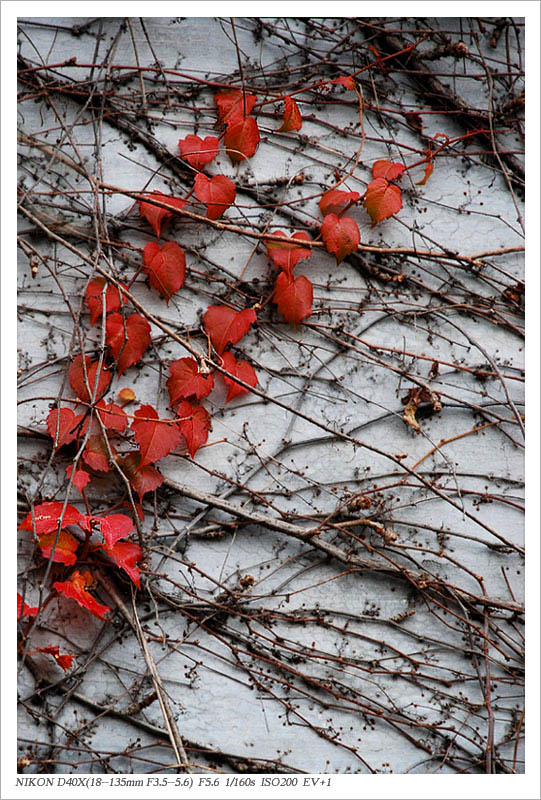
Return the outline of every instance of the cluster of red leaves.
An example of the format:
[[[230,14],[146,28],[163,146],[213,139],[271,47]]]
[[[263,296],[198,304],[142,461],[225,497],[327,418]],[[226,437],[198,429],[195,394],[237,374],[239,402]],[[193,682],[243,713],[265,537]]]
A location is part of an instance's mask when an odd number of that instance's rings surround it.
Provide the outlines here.
[[[405,169],[404,165],[383,160],[374,162],[372,169],[372,175],[373,179],[366,189],[363,203],[372,221],[372,227],[378,223],[396,214],[402,207],[401,189],[391,181],[400,179]]]
[[[214,379],[207,369],[201,372],[194,358],[179,359],[171,365],[171,374],[167,383],[176,420],[163,420],[152,406],[146,405],[136,409],[130,429],[138,449],[120,457],[110,437],[125,432],[129,419],[118,404],[105,404],[103,398],[109,387],[112,367],[119,376],[141,360],[150,343],[150,325],[140,313],[134,313],[126,317],[122,313],[124,287],[111,286],[100,277],[89,284],[85,299],[94,325],[105,312],[105,341],[114,364],[108,365],[77,355],[69,370],[70,383],[80,402],[93,405],[92,428],[88,431],[88,414],[77,414],[69,408],[51,411],[46,424],[57,449],[88,435],[82,458],[87,469],[106,473],[116,465],[121,468],[139,498],[161,485],[163,478],[154,465],[183,442],[192,457],[207,440],[210,427],[210,415],[199,403],[214,387]],[[179,141],[180,156],[197,171],[192,192],[200,202],[205,204],[207,218],[214,220],[222,216],[235,200],[236,190],[233,181],[222,175],[208,176],[199,171],[213,161],[219,151],[219,140],[214,137],[200,138],[192,133]],[[167,302],[184,286],[186,272],[185,251],[174,241],[150,241],[143,250],[143,269],[150,283]],[[255,120],[249,117],[257,97],[233,90],[216,94],[219,121],[226,126],[226,144],[239,135],[241,141],[234,146],[247,157],[252,155],[257,144],[253,135]],[[204,316],[205,328],[217,354],[221,357],[228,345],[238,343],[256,318],[252,309],[236,312],[224,306],[211,306]],[[154,191],[139,202],[140,215],[151,225],[158,239],[176,211],[181,210],[187,201]],[[257,386],[257,378],[252,366],[228,353],[225,361],[227,401],[249,390],[238,381]],[[53,552],[53,559],[74,564],[76,544],[66,531],[55,542],[43,541],[42,552]],[[72,465],[66,473],[81,493],[92,476],[84,469],[74,469]],[[131,389],[124,389],[119,401],[123,405],[136,398]]]
[[[321,227],[321,235],[327,251],[335,255],[337,264],[358,248],[360,241],[360,234],[358,226],[354,219],[343,215],[346,210],[360,199],[360,194],[356,192],[348,192],[336,189],[331,189],[324,193],[320,201],[319,206],[324,218]]]
[[[152,405],[142,405],[128,416],[122,407],[135,401],[135,393],[128,387],[120,391],[117,404],[103,400],[109,388],[113,369],[120,376],[140,361],[150,344],[150,325],[139,312],[124,316],[123,309],[129,292],[126,286],[97,277],[89,282],[84,296],[93,326],[104,316],[105,339],[112,365],[79,354],[73,359],[67,376],[77,399],[87,407],[81,414],[65,407],[51,410],[47,418],[47,429],[57,450],[87,437],[81,459],[91,471],[108,472],[118,465],[141,500],[147,492],[156,490],[164,481],[155,464],[183,443],[192,457],[206,443],[211,426],[210,414],[200,403],[213,389],[216,382],[204,358],[183,357],[171,363],[167,387],[175,419],[162,419]],[[139,212],[152,228],[158,241],[151,241],[144,247],[142,269],[166,303],[185,285],[186,261],[184,250],[174,241],[158,242],[171,219],[183,210],[192,192],[205,207],[208,220],[220,219],[236,200],[236,185],[224,175],[207,176],[201,171],[219,155],[220,139],[189,134],[178,142],[180,157],[196,171],[193,188],[185,200],[154,191],[139,200]],[[133,521],[123,513],[98,517],[79,512],[73,505],[47,501],[34,507],[19,527],[34,534],[43,557],[70,567],[76,564],[80,540],[66,528],[77,525],[85,535],[84,554],[88,554],[91,534],[100,533],[103,541],[93,544],[93,551],[100,550],[140,588],[141,548],[127,539],[133,531]],[[361,199],[374,225],[395,215],[402,207],[401,189],[396,184],[407,167],[381,159],[372,166],[372,180],[363,194],[333,188],[324,193],[319,203],[322,216],[321,237],[328,252],[335,255],[337,264],[358,248],[361,239],[358,224],[344,213]],[[298,262],[312,257],[311,237],[303,231],[289,236],[278,230],[265,243],[269,257],[280,270],[271,298],[282,317],[295,328],[312,313],[313,285],[305,275],[293,276]],[[257,320],[254,308],[237,311],[225,305],[211,305],[203,316],[204,329],[218,357],[229,402],[257,385],[257,376],[251,364],[236,357],[227,347],[238,344]],[[226,153],[234,165],[255,155],[261,137],[253,112],[257,96],[232,87],[214,95]],[[103,620],[110,610],[90,593],[95,581],[89,570],[75,570],[67,580],[54,582],[54,589]],[[302,129],[302,117],[295,98],[283,96],[283,119],[278,131],[285,133]],[[92,477],[87,470],[72,464],[66,468],[67,477],[82,494]],[[58,646],[49,645],[31,650],[51,655],[62,669],[70,669],[74,655],[61,653]],[[109,437],[125,435],[129,426],[137,449],[119,456]],[[17,594],[17,618],[35,617],[39,608],[28,606]],[[340,76],[328,82],[356,92],[354,76]],[[433,156],[428,149],[424,177],[418,184],[423,186],[433,171]],[[136,504],[136,511],[144,521],[143,509]]]
[[[170,366],[170,376],[167,381],[171,407],[175,410],[180,433],[192,458],[200,447],[206,443],[211,426],[211,420],[208,411],[200,404],[201,400],[209,395],[215,384],[214,377],[203,358],[199,364],[195,358],[186,357],[175,360]],[[252,366],[244,361],[237,361],[231,352],[225,352],[227,347],[240,341],[256,320],[256,312],[251,308],[236,311],[226,306],[212,306],[208,308],[203,316],[204,329],[216,353],[220,357],[221,365],[229,374],[223,376],[228,390],[226,403],[240,394],[248,393],[249,389],[238,382],[239,380],[254,388],[257,384],[257,376]]]
[[[310,258],[312,254],[312,249],[301,244],[311,242],[310,236],[304,232],[296,232],[289,239],[281,230],[273,232],[273,236],[283,237],[284,241],[267,240],[265,243],[268,256],[281,271],[276,281],[273,296],[273,302],[284,319],[296,329],[299,323],[312,314],[313,288],[311,281],[305,276],[294,277],[293,270],[300,260]]]
[[[254,155],[259,144],[260,136],[257,122],[251,114],[258,96],[236,89],[226,89],[215,94],[214,99],[217,107],[218,121],[225,126],[224,143],[227,154],[234,165]]]
[[[38,504],[25,518],[18,529],[31,532],[35,531],[43,557],[68,566],[74,565],[77,560],[76,552],[81,542],[66,529],[71,526],[78,526],[88,539],[94,530],[99,530],[103,538],[103,544],[99,544],[116,565],[125,571],[138,588],[140,587],[140,571],[135,564],[143,557],[139,545],[131,542],[120,542],[133,532],[133,521],[125,514],[112,514],[102,517],[97,517],[79,512],[75,506],[54,501]],[[68,581],[53,584],[57,591],[75,599],[101,619],[109,609],[98,604],[86,588],[94,582],[89,571],[82,573],[75,571]],[[28,608],[25,603],[22,609],[22,616],[34,615],[37,609]],[[18,615],[21,615],[21,601],[18,601]]]

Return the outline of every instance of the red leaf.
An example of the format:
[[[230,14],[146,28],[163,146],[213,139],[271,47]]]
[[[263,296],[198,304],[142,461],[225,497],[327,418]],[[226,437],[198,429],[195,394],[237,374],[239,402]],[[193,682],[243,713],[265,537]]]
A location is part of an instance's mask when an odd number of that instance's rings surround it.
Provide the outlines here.
[[[167,455],[178,446],[180,439],[180,433],[177,425],[168,420],[160,420],[157,413],[151,405],[142,405],[134,413],[135,418],[131,426],[136,441],[140,449],[141,459],[139,469],[148,464],[154,463]]]
[[[76,560],[75,552],[79,545],[78,540],[66,531],[62,530],[59,535],[57,543],[54,549],[52,561],[69,565],[75,564]],[[39,539],[39,544],[42,554],[45,558],[49,559],[56,539],[56,532],[42,535]]]
[[[249,384],[253,387],[257,386],[258,380],[254,369],[249,363],[243,360],[237,361],[231,352],[225,352],[222,357],[222,366],[230,373],[244,382]],[[228,389],[228,394],[226,398],[226,403],[232,400],[237,396],[244,393],[249,394],[249,389],[239,385],[234,379],[223,375],[224,381]]]
[[[58,425],[58,437],[56,440],[56,450],[64,445],[69,444],[76,439],[79,431],[78,427],[83,419],[83,415],[76,415],[70,408],[52,409],[46,419],[48,431],[54,442],[57,432]]]
[[[203,321],[205,329],[217,353],[221,355],[228,343],[237,344],[248,331],[252,323],[256,321],[256,312],[251,308],[237,312],[230,308],[225,306],[213,306],[208,308],[203,317]]]
[[[72,482],[81,493],[90,480],[90,476],[89,473],[82,469],[77,469],[74,474]],[[69,479],[71,478],[73,470],[73,465],[68,465],[66,468],[66,473]]]
[[[173,216],[173,212],[144,201],[139,201],[139,205],[140,215],[146,219],[150,224],[155,232],[157,237],[160,238],[162,226],[165,226]],[[146,196],[149,199],[163,203],[180,210],[185,205],[185,201],[179,198],[173,198],[155,190],[151,194]]]
[[[106,342],[111,348],[112,355],[117,361],[118,374],[122,375],[128,368],[138,362],[146,351],[150,343],[150,325],[142,315],[135,313],[129,316],[125,321],[120,313],[115,313],[108,316],[106,326]]]
[[[229,123],[227,127],[224,139],[224,144],[228,155],[232,163],[236,164],[254,155],[257,149],[260,139],[259,130],[256,121],[253,117],[247,117],[236,122]]]
[[[131,403],[135,401],[136,397],[135,393],[131,388],[127,387],[120,390],[117,399],[122,407]]]
[[[121,466],[129,481],[131,486],[137,493],[141,501],[146,493],[157,489],[163,482],[163,477],[157,469],[151,465],[140,467],[141,457],[140,453],[136,452],[131,452],[121,461]]]
[[[182,159],[186,161],[197,170],[201,170],[208,163],[212,162],[218,153],[219,147],[219,141],[216,137],[208,136],[203,139],[197,135],[189,134],[184,139],[180,139],[178,143]]]
[[[103,424],[108,430],[122,433],[125,431],[128,421],[128,417],[121,407],[113,403],[106,404],[103,400],[96,404],[96,409]]]
[[[275,265],[291,275],[294,267],[301,259],[310,258],[312,255],[312,248],[302,248],[300,242],[311,242],[310,236],[304,232],[297,232],[285,242],[269,241],[265,241],[268,255],[273,261]],[[282,236],[287,239],[286,234],[279,230],[274,232],[272,236]]]
[[[96,617],[103,619],[110,610],[108,606],[99,604],[91,594],[87,591],[87,587],[94,583],[94,579],[89,571],[75,571],[67,582],[56,582],[52,585],[58,592],[76,601],[81,607],[85,607]]]
[[[344,86],[347,90],[354,91],[356,86],[354,78],[351,76],[339,76],[339,77],[330,81],[331,84],[340,85]]]
[[[277,279],[273,296],[273,302],[277,305],[278,311],[282,314],[286,321],[293,325],[295,330],[301,320],[311,315],[312,311],[313,291],[313,286],[309,279],[304,276],[299,276],[293,279],[290,275],[282,272]]]
[[[322,237],[328,252],[335,254],[337,263],[338,264],[348,255],[356,250],[360,241],[360,235],[358,227],[355,221],[349,217],[339,217],[332,213],[325,216],[321,228]]]
[[[432,160],[428,161],[425,167],[424,176],[422,180],[417,182],[416,185],[425,185],[428,179],[432,173],[434,168],[434,165]]]
[[[178,405],[177,412],[177,416],[183,419],[179,423],[179,427],[180,431],[184,437],[187,446],[192,458],[201,446],[206,443],[211,426],[210,417],[207,411],[201,406],[194,406],[190,402],[185,400]]]
[[[236,196],[236,190],[235,186],[231,180],[225,176],[221,175],[214,176],[210,179],[201,172],[195,178],[194,186],[197,199],[201,202],[207,204],[207,218],[214,220],[222,216],[234,201]]]
[[[151,286],[158,290],[168,303],[171,297],[175,293],[183,286],[185,281],[186,263],[184,250],[176,243],[168,241],[161,247],[155,242],[148,242],[143,251],[144,271],[148,275]]]
[[[364,198],[364,205],[368,213],[372,220],[372,227],[379,222],[390,217],[399,211],[402,207],[401,191],[399,187],[388,183],[387,179],[381,178],[376,178],[368,186]]]
[[[400,178],[405,169],[404,165],[384,160],[377,160],[372,167],[372,173],[373,179],[382,178],[389,181]]]
[[[211,374],[202,374],[199,370],[199,366],[196,360],[189,357],[175,360],[170,366],[171,377],[166,382],[169,392],[171,405],[182,399],[186,399],[194,395],[198,399],[209,395],[214,386],[214,380]]]
[[[48,646],[36,648],[35,650],[29,651],[30,653],[41,652],[52,655],[58,665],[64,670],[71,668],[74,654],[60,654],[59,646],[46,645]]]
[[[218,112],[218,120],[224,124],[243,120],[252,110],[257,99],[256,95],[245,93],[238,89],[226,89],[214,95],[214,99],[216,103]]]
[[[35,530],[37,535],[47,534],[58,530],[58,525],[64,504],[56,501],[52,501],[36,505],[34,509]],[[74,506],[68,504],[62,517],[62,527],[75,524],[80,526],[83,530],[87,530],[87,517],[79,512]],[[33,532],[32,512],[29,512],[19,527],[19,529]]]
[[[107,371],[107,367],[102,364],[98,379],[97,376],[99,361],[91,362],[90,357],[86,356],[85,361],[89,388],[92,395],[89,395],[84,378],[83,365],[83,358],[80,353],[73,360],[68,372],[71,387],[75,391],[78,398],[85,403],[89,403],[96,386],[95,399],[100,399],[106,392],[109,386],[111,379],[111,374]]]
[[[130,542],[121,542],[106,550],[118,566],[126,572],[137,587],[140,588],[140,570],[135,566],[136,562],[140,561],[142,557],[142,553],[141,548],[137,544]]]
[[[128,417],[120,406],[114,403],[107,403],[103,400],[95,404],[95,410],[100,414],[94,414],[92,419],[91,430],[91,435],[101,435],[102,429],[98,419],[98,415],[103,425],[110,431],[123,433],[127,427]],[[89,417],[87,417],[82,427],[81,435],[85,435],[88,430],[89,424]]]
[[[293,130],[300,130],[302,126],[302,118],[296,102],[291,96],[284,96],[284,102],[285,108],[283,116],[283,123],[277,132],[287,132]]]
[[[17,618],[23,618],[29,616],[36,616],[38,612],[38,607],[30,607],[25,603],[23,603],[22,596],[20,593],[17,593]],[[22,613],[20,612],[22,607]]]
[[[128,537],[132,531],[134,527],[133,521],[127,516],[123,514],[111,514],[105,517],[93,517],[92,522],[99,526],[102,535],[106,544],[106,548],[110,549],[116,544],[118,540]]]
[[[322,197],[319,203],[320,210],[323,216],[330,214],[334,214],[339,215],[346,210],[362,196],[357,192],[349,192],[336,189],[330,189]]]
[[[106,472],[111,470],[112,466],[109,462],[109,456],[106,444],[102,434],[95,434],[88,437],[86,448],[83,453],[83,459],[90,468],[97,471]],[[110,442],[109,447],[114,458],[115,452]]]
[[[91,281],[88,285],[85,296],[85,300],[90,312],[90,322],[93,326],[101,316],[103,308],[103,299],[102,301],[103,290],[106,285],[106,279],[99,277]],[[122,305],[123,299],[118,288],[112,284],[108,284],[105,293],[105,310],[106,314],[120,309]]]

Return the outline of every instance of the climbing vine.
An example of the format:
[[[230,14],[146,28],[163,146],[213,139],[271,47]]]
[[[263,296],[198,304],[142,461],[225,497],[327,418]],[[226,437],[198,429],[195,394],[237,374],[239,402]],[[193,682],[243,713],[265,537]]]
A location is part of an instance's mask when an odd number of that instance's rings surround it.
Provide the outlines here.
[[[339,285],[350,270],[363,277],[371,296],[344,308],[360,316],[374,295],[388,319],[419,323],[430,337],[464,336],[468,353],[475,346],[453,316],[445,334],[436,325],[451,310],[512,336],[520,335],[521,278],[497,265],[504,255],[521,253],[522,245],[488,245],[483,252],[437,245],[428,234],[394,248],[373,237],[402,229],[404,211],[414,233],[421,229],[420,192],[439,181],[440,164],[456,164],[455,178],[468,186],[459,161],[479,158],[501,177],[516,209],[519,231],[523,174],[512,146],[499,146],[496,138],[521,131],[519,93],[484,116],[446,95],[426,64],[443,57],[489,69],[473,48],[480,34],[471,32],[470,45],[420,24],[404,33],[380,22],[321,24],[299,62],[283,79],[243,64],[234,20],[228,23],[240,66],[235,75],[203,77],[158,62],[146,67],[118,63],[113,45],[103,61],[84,65],[75,57],[56,65],[36,64],[28,54],[19,53],[20,103],[42,101],[58,123],[60,101],[78,106],[78,123],[94,126],[96,169],[90,170],[64,120],[56,146],[21,125],[20,147],[65,172],[45,204],[25,180],[19,186],[20,214],[33,235],[20,234],[19,245],[33,280],[47,272],[62,295],[72,323],[63,383],[56,397],[48,396],[41,429],[20,432],[46,442],[48,467],[62,471],[61,489],[46,491],[45,469],[32,494],[25,489],[19,530],[40,580],[30,590],[23,579],[17,598],[20,668],[28,667],[41,687],[44,659],[52,659],[67,675],[79,668],[80,654],[61,644],[47,619],[52,606],[68,616],[76,605],[108,627],[118,615],[140,643],[178,770],[205,769],[182,740],[137,610],[142,597],[178,610],[221,643],[230,635],[232,664],[253,656],[277,671],[276,685],[246,659],[251,685],[283,705],[285,713],[354,756],[363,771],[376,772],[357,748],[303,718],[287,693],[308,686],[321,703],[333,702],[362,715],[366,727],[382,719],[431,757],[460,769],[515,772],[522,722],[517,711],[500,743],[512,756],[495,753],[492,665],[509,678],[520,660],[515,638],[503,626],[514,626],[524,610],[509,586],[509,597],[489,595],[484,579],[452,555],[448,536],[473,537],[468,527],[449,533],[430,519],[419,527],[436,541],[420,544],[407,535],[408,522],[388,491],[421,492],[455,512],[497,553],[521,558],[523,547],[479,513],[480,504],[498,502],[518,510],[516,497],[460,487],[455,463],[446,456],[446,444],[499,429],[518,448],[524,418],[509,388],[522,378],[512,364],[498,364],[480,345],[481,362],[406,349],[405,340],[374,342],[349,323],[330,288],[314,277],[314,255]],[[405,710],[362,699],[343,684],[297,672],[294,659],[310,658],[305,646],[280,637],[267,649],[264,611],[258,635],[247,598],[255,582],[253,574],[241,574],[233,590],[189,560],[183,563],[221,590],[208,617],[208,600],[161,569],[177,545],[160,550],[155,535],[160,514],[172,519],[170,492],[178,492],[207,510],[193,515],[198,524],[211,509],[222,514],[207,523],[203,535],[227,535],[257,524],[339,565],[339,575],[374,573],[402,582],[429,607],[438,624],[454,626],[468,639],[463,654],[472,656],[488,718],[485,737],[467,728],[459,742],[454,721],[415,721]],[[265,462],[243,428],[245,452],[289,500],[299,479],[315,492],[334,492],[332,511],[298,513],[278,506],[274,495],[231,479],[229,488],[247,493],[242,504],[171,477],[167,467],[172,457],[223,480],[229,438],[216,438],[214,414],[257,401],[281,410],[328,439],[367,453],[390,467],[372,484],[357,471],[341,493],[312,476],[310,465],[275,479],[274,465],[292,444],[287,434],[279,451]],[[332,400],[317,414],[271,388],[250,343],[261,340],[274,350],[278,334],[303,356],[295,379],[301,378],[309,355],[322,359],[326,349],[355,361],[354,372],[369,364],[398,382],[400,441],[425,441],[429,451],[412,458],[391,441],[362,438],[361,427],[334,422]],[[336,155],[326,140],[305,132],[314,124],[349,136],[339,160],[316,182],[306,168],[275,180],[263,192],[251,164],[276,147],[297,154],[310,145],[319,148],[313,162]],[[146,182],[135,188],[105,168],[99,153],[105,123],[160,162]],[[408,680],[420,690],[436,684],[439,700],[459,672],[445,667],[432,682],[430,656],[406,656],[395,647],[396,669],[377,659],[365,665],[366,678],[381,670]],[[232,274],[225,263],[211,263],[199,241],[206,236],[231,236],[254,247],[246,265]],[[425,103],[404,109],[380,98],[395,73],[406,78],[411,71],[425,74]],[[424,424],[458,406],[479,417],[468,429],[433,439]],[[328,48],[344,26],[343,46],[363,31],[348,67],[315,57],[311,45],[322,40]],[[177,107],[183,108],[185,131],[173,150],[154,132],[151,121]],[[495,382],[506,397],[453,391],[439,376],[448,367],[458,381]],[[79,309],[63,287],[57,250],[77,262]],[[418,563],[419,550],[465,572],[466,586]],[[289,624],[313,624],[346,634],[347,625],[316,610],[305,617],[289,616]],[[252,34],[292,45],[282,25],[255,19]],[[141,365],[160,351],[154,389],[140,389]],[[179,313],[197,292],[207,297],[194,326]],[[61,73],[72,68],[107,72],[89,86]],[[398,116],[418,145],[399,146],[390,122]],[[254,253],[265,259],[265,274],[251,281],[243,274]],[[59,220],[50,209],[59,194],[72,208],[72,218]],[[75,225],[85,195],[91,226],[83,230]],[[237,612],[253,642],[225,624]],[[184,604],[156,586],[164,580],[190,600]],[[415,613],[412,607],[386,621],[396,628]],[[239,758],[213,754],[228,769],[240,770]],[[344,377],[328,366],[330,388],[343,387]],[[334,117],[346,109],[352,120],[345,132]],[[106,204],[122,200],[125,208],[113,219]],[[438,126],[450,120],[446,133],[428,123],[429,115],[438,112]],[[292,771],[279,760],[259,769]],[[298,210],[310,202],[319,212],[302,216]],[[44,236],[55,256],[34,243]],[[279,376],[290,381],[288,355]],[[431,456],[442,458],[433,470],[424,470]],[[131,30],[133,21],[124,21],[115,37]],[[310,336],[321,336],[320,356]],[[167,402],[148,402],[164,391]],[[34,755],[19,768],[41,761]],[[201,456],[211,450],[212,467]],[[213,620],[219,612],[227,630]]]

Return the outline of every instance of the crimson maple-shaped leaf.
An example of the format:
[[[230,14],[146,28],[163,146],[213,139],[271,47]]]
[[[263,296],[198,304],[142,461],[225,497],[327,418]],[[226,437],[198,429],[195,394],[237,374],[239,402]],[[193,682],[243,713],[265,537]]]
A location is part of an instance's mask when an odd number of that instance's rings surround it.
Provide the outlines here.
[[[137,493],[141,501],[146,493],[157,489],[163,482],[163,477],[159,471],[152,465],[147,465],[140,468],[141,456],[139,452],[131,452],[119,463],[129,481],[131,486]]]
[[[251,112],[257,99],[256,95],[245,93],[238,89],[226,89],[215,94],[214,97],[217,107],[219,121],[225,124],[242,120]]]
[[[105,286],[105,313],[107,314],[120,309],[122,305],[123,299],[119,290],[116,286],[107,283],[105,279],[101,277],[97,277],[89,283],[85,295],[85,300],[90,312],[90,319],[91,325],[94,325],[101,316],[103,309],[103,295]]]
[[[178,144],[182,159],[186,161],[197,170],[201,170],[208,163],[212,162],[218,153],[219,147],[219,141],[216,137],[208,136],[203,139],[195,134],[188,134],[184,139],[180,139]]]
[[[200,372],[198,363],[194,358],[186,357],[174,361],[170,366],[171,377],[166,382],[170,398],[170,406],[181,400],[194,396],[197,400],[208,395],[214,387],[214,380],[211,374],[204,374]]]
[[[330,189],[322,197],[319,203],[320,210],[323,216],[330,214],[334,214],[339,215],[349,208],[351,205],[359,200],[361,196],[359,192],[351,192],[335,189]]]
[[[104,364],[100,366],[99,361],[93,362],[87,355],[85,358],[86,369],[90,393],[87,391],[83,368],[83,358],[80,353],[73,360],[68,372],[71,387],[75,391],[78,398],[85,403],[90,403],[91,395],[95,395],[96,400],[100,399],[108,389],[111,379],[111,375]]]
[[[354,91],[356,86],[354,78],[351,76],[339,76],[339,77],[330,81],[331,84],[340,85],[344,86],[347,90]]]
[[[185,284],[186,262],[184,250],[175,242],[168,241],[161,247],[155,242],[148,242],[143,251],[144,272],[149,276],[150,285],[157,289],[165,299],[167,305],[171,297],[175,293]]]
[[[256,120],[252,117],[247,117],[238,121],[229,123],[227,127],[224,139],[224,143],[226,151],[232,163],[235,164],[251,157],[255,154],[260,140],[260,135]]]
[[[141,548],[137,544],[130,542],[119,542],[110,548],[107,548],[107,552],[120,568],[126,572],[137,587],[140,588],[140,569],[134,565],[143,558]]]
[[[272,241],[265,241],[265,245],[267,249],[268,256],[273,260],[274,264],[289,274],[292,274],[293,269],[298,262],[302,259],[310,258],[312,254],[312,248],[302,247],[302,242],[311,242],[310,236],[304,232],[296,232],[288,240],[286,234],[278,230],[273,232],[273,236],[283,236],[287,241],[282,242]]]
[[[157,237],[160,238],[162,229],[169,222],[172,217],[174,212],[145,201],[139,201],[139,207],[140,215],[146,219],[152,227]],[[184,200],[172,197],[155,190],[151,194],[146,196],[149,200],[154,200],[167,205],[175,209],[181,210],[185,204]]]
[[[76,415],[70,408],[52,409],[47,417],[46,423],[48,431],[50,435],[56,443],[55,449],[58,449],[64,445],[69,444],[77,438],[79,431],[79,426],[85,416],[81,415]]]
[[[304,276],[299,276],[295,279],[283,272],[278,277],[275,286],[273,297],[273,301],[277,306],[278,310],[286,320],[296,328],[301,320],[311,315],[312,311],[313,291],[313,286],[309,279]]]
[[[36,616],[38,612],[38,607],[30,607],[25,603],[23,603],[22,595],[19,593],[17,593],[17,618],[23,618],[29,616]]]
[[[197,199],[201,202],[207,205],[207,218],[214,220],[222,216],[234,201],[236,196],[236,190],[235,186],[231,180],[225,176],[221,175],[214,176],[210,179],[201,172],[195,178],[194,186]]]
[[[111,470],[112,466],[109,460],[109,454],[106,443],[101,433],[89,436],[86,447],[83,453],[83,459],[90,468],[97,471],[106,472]],[[109,448],[113,457],[117,454],[109,441]]]
[[[57,535],[55,532],[43,535],[39,537],[39,544],[42,554],[45,558],[49,559],[52,551],[53,553],[52,561],[68,565],[72,565],[77,561],[75,553],[79,545],[78,540],[67,531],[61,530],[53,552],[53,549]]]
[[[237,344],[248,331],[252,323],[256,321],[256,312],[252,309],[247,309],[237,312],[226,306],[213,306],[208,308],[203,317],[203,321],[205,329],[217,353],[221,355],[228,343]]]
[[[210,416],[203,406],[193,405],[188,401],[185,400],[179,404],[177,411],[177,415],[180,419],[179,424],[180,431],[184,437],[188,450],[193,458],[200,447],[206,443],[211,426]]]
[[[222,366],[232,375],[253,387],[257,386],[258,380],[254,369],[249,363],[243,360],[236,360],[235,356],[230,352],[225,352],[222,357]],[[237,396],[244,393],[248,394],[250,390],[237,383],[234,379],[224,375],[224,381],[229,390],[226,399],[226,403],[232,400]]]
[[[390,184],[385,178],[375,178],[368,186],[364,198],[364,205],[372,221],[372,227],[383,220],[392,216],[402,208],[401,190],[398,186]]]
[[[86,608],[95,616],[101,619],[105,619],[105,616],[111,609],[106,605],[99,604],[86,588],[93,585],[94,580],[91,574],[88,570],[81,572],[77,570],[72,575],[68,581],[62,582],[55,582],[53,585],[56,591],[74,600],[82,607]]]
[[[405,165],[384,160],[377,160],[372,167],[372,173],[373,179],[383,178],[389,181],[399,178],[405,170]]]
[[[281,126],[278,130],[278,132],[287,132],[293,130],[300,130],[302,126],[302,117],[295,100],[290,96],[284,96],[284,103],[285,107],[283,117],[283,122]]]
[[[150,341],[150,325],[142,315],[135,313],[131,315],[125,320],[120,313],[113,313],[107,317],[105,342],[111,347],[112,356],[117,360],[118,375],[122,375],[128,368],[139,361],[148,348]]]
[[[337,263],[338,264],[348,255],[356,250],[360,241],[360,234],[359,229],[355,221],[349,217],[339,217],[332,213],[325,216],[321,228],[322,237],[328,252],[335,254]]]
[[[83,530],[87,530],[87,517],[79,512],[75,507],[69,504],[66,506],[63,516],[62,512],[64,504],[57,501],[48,501],[34,507],[34,517],[36,534],[39,536],[43,534],[47,534],[58,530],[59,521],[62,515],[62,527],[75,524],[80,526]],[[19,527],[20,530],[34,531],[33,523],[32,512],[29,512]]]
[[[178,446],[180,439],[180,434],[178,426],[170,420],[161,420],[153,407],[149,405],[143,405],[136,409],[131,427],[141,455],[140,468],[148,464],[154,463],[167,455]]]
[[[74,654],[61,654],[59,646],[48,645],[44,647],[39,647],[29,653],[42,652],[51,655],[59,666],[65,671],[71,667],[74,656]]]
[[[105,517],[93,517],[92,522],[99,527],[104,539],[107,549],[112,548],[120,539],[127,538],[133,530],[133,521],[127,516],[123,514],[110,514]]]
[[[73,472],[73,465],[68,465],[66,468],[66,473],[68,478],[71,478],[73,474],[73,478],[72,482],[81,494],[86,486],[90,480],[90,474],[83,469],[78,469]]]

